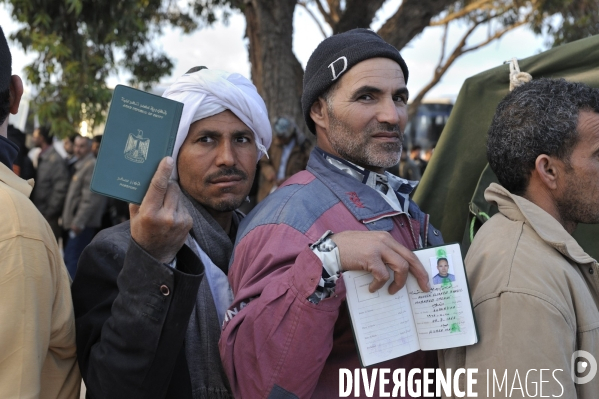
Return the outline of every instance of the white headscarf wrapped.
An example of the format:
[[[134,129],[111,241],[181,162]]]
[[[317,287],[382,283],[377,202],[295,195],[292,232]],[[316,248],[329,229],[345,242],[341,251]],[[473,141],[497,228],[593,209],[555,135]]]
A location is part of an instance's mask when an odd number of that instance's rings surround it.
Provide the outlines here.
[[[194,122],[217,114],[227,110],[233,112],[254,134],[258,152],[257,162],[266,153],[272,142],[272,132],[265,103],[258,93],[256,88],[248,79],[237,73],[230,73],[220,70],[202,69],[195,72],[187,73],[181,77],[163,93],[163,97],[169,98],[184,103],[182,115],[176,138],[172,156],[175,161],[175,167],[173,171],[173,178],[178,178],[176,162],[180,148],[187,137],[190,125]]]

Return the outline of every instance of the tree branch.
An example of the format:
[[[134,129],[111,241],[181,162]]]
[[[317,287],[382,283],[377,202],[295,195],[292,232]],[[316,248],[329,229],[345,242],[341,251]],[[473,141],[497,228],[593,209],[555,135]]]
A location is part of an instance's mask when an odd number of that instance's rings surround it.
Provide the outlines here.
[[[299,5],[303,7],[311,17],[318,27],[321,32],[323,36],[323,38],[327,38],[328,36],[325,31],[319,20],[318,20],[316,16],[307,6],[306,2],[304,1],[299,1],[298,4]]]
[[[478,0],[472,3],[471,3],[462,9],[456,12],[449,14],[443,18],[437,21],[431,21],[430,26],[438,26],[445,25],[454,20],[465,16],[474,10],[478,10],[489,7],[482,7],[486,5],[492,7],[493,0]]]
[[[423,31],[429,25],[432,18],[440,13],[448,6],[454,2],[454,0],[404,0],[395,14],[387,20],[379,30],[378,33],[383,39],[395,47],[400,50],[417,35]]]
[[[515,23],[511,25],[489,37],[484,41],[476,45],[463,50],[462,54],[479,49],[480,48],[501,37],[506,33],[518,27],[523,25],[528,21],[523,20]]]
[[[336,25],[339,21],[341,17],[342,11],[340,7],[340,0],[326,0],[328,4],[329,12],[333,21],[335,21]]]
[[[449,24],[445,24],[444,29],[444,31],[442,39],[442,46],[441,53],[438,64],[435,70],[437,71],[438,70],[442,67],[442,63],[445,57],[445,54],[447,42],[448,30]]]
[[[468,37],[473,33],[476,28],[482,24],[489,22],[493,18],[486,18],[474,22],[473,26],[469,28],[444,64],[437,67],[430,82],[418,93],[411,103],[408,112],[408,117],[411,118],[415,115],[420,104],[421,104],[424,97],[439,81],[456,59],[462,55],[480,48],[498,39],[506,33],[526,23],[526,19],[517,22],[497,32],[480,43],[471,47],[465,48]]]
[[[408,114],[410,120],[416,113],[424,97],[440,80],[447,70],[462,53],[462,50],[465,45],[468,38],[483,21],[475,21],[474,25],[464,34],[460,41],[444,64],[436,69],[431,80],[415,97],[409,107]]]
[[[336,21],[334,21],[331,14],[325,10],[324,6],[322,5],[321,0],[314,0],[320,12],[323,16],[327,24],[329,24],[332,28],[336,23]]]

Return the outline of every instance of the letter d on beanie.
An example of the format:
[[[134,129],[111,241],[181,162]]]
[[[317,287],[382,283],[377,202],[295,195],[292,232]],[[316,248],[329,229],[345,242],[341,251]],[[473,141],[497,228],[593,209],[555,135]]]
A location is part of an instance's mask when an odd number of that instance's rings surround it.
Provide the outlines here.
[[[381,57],[391,59],[397,62],[402,70],[406,84],[408,80],[408,69],[403,59],[396,48],[386,42],[372,30],[359,28],[332,36],[321,42],[311,56],[307,64],[303,80],[302,109],[306,123],[311,132],[315,134],[315,125],[310,116],[310,109],[313,103],[344,73],[360,62],[368,59]]]

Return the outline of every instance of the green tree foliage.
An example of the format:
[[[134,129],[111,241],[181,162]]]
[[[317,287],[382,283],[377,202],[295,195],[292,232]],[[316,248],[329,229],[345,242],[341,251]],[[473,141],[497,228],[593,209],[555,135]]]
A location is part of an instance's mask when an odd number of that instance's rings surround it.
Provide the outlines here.
[[[27,52],[34,52],[38,56],[26,69],[26,79],[37,88],[34,107],[41,122],[51,124],[54,132],[63,137],[79,130],[80,123],[86,120],[90,128],[104,121],[106,109],[111,97],[111,91],[106,85],[106,79],[120,68],[130,71],[132,76],[130,84],[146,88],[161,77],[169,74],[173,66],[169,58],[151,45],[151,40],[158,35],[165,24],[171,23],[187,32],[197,27],[192,19],[177,7],[161,0],[59,0],[55,1],[35,0],[0,0],[12,6],[12,18],[26,25],[10,37]]]
[[[594,35],[599,33],[599,2],[596,0],[544,0],[535,2],[540,12],[536,13],[532,26],[535,33],[540,34],[544,33],[548,35],[550,39],[547,43],[553,47]],[[548,18],[550,14],[558,17]]]

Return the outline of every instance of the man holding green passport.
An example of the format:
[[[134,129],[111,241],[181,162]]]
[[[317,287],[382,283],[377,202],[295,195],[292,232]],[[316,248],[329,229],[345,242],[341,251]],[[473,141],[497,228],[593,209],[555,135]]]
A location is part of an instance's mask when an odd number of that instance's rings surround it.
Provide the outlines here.
[[[228,381],[221,365],[218,344],[224,313],[233,299],[227,280],[228,266],[238,225],[243,215],[236,210],[245,199],[252,185],[257,162],[271,144],[271,129],[265,105],[251,82],[240,75],[199,67],[191,70],[172,85],[162,96],[185,103],[172,157],[162,159],[141,206],[130,205],[131,221],[102,231],[82,254],[72,288],[76,319],[78,359],[89,396],[93,398],[232,398]]]

